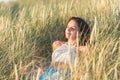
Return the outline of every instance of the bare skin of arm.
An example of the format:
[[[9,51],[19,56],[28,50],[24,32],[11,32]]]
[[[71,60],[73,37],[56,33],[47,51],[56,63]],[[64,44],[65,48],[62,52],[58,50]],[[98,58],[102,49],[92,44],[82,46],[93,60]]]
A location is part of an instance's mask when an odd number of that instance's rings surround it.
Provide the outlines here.
[[[78,49],[78,51],[83,53],[87,51],[87,47],[85,46],[79,46]]]
[[[79,62],[80,56],[87,54],[88,50],[89,51],[87,47],[88,46],[78,46],[80,47],[76,47],[76,53],[79,53],[77,54],[78,60]]]
[[[55,50],[63,44],[66,42],[63,41],[54,41],[52,45],[53,52]]]

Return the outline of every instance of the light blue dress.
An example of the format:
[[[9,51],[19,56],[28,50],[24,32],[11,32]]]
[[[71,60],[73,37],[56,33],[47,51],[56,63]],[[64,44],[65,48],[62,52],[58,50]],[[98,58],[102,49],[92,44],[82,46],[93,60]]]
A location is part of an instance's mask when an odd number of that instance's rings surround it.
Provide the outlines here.
[[[71,45],[69,46],[66,44],[61,45],[59,48],[57,48],[52,54],[52,62],[62,62],[66,64],[70,64],[73,68],[74,66],[76,54],[75,51],[75,47]],[[61,80],[61,78],[65,78],[65,80],[68,80],[66,79],[70,76],[70,72],[68,69],[64,75],[63,73],[63,69],[59,69],[49,68],[44,72],[44,74],[40,76],[39,80]]]

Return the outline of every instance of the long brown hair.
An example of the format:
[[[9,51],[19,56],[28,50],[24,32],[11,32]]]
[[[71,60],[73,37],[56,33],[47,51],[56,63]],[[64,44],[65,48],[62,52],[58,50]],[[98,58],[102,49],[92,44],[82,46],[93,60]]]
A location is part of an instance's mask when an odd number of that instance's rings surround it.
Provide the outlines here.
[[[67,24],[72,20],[74,20],[78,25],[79,30],[80,40],[79,38],[80,42],[82,42],[85,46],[86,42],[89,42],[90,34],[90,28],[85,20],[79,17],[71,17],[71,19],[70,17],[67,23]]]

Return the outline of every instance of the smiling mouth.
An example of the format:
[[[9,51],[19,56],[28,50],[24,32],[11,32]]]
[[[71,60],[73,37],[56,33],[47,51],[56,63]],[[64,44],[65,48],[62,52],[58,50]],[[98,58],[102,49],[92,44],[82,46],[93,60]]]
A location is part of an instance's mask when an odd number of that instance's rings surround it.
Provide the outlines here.
[[[69,36],[72,34],[68,33],[66,34]]]
[[[71,33],[66,33],[69,34]]]

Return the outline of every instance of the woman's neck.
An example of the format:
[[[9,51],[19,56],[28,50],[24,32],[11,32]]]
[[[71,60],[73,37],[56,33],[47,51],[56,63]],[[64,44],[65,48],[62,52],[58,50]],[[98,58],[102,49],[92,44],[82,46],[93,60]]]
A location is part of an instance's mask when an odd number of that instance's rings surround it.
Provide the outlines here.
[[[69,39],[68,42],[68,44],[72,45],[76,45],[76,40],[73,40]]]

